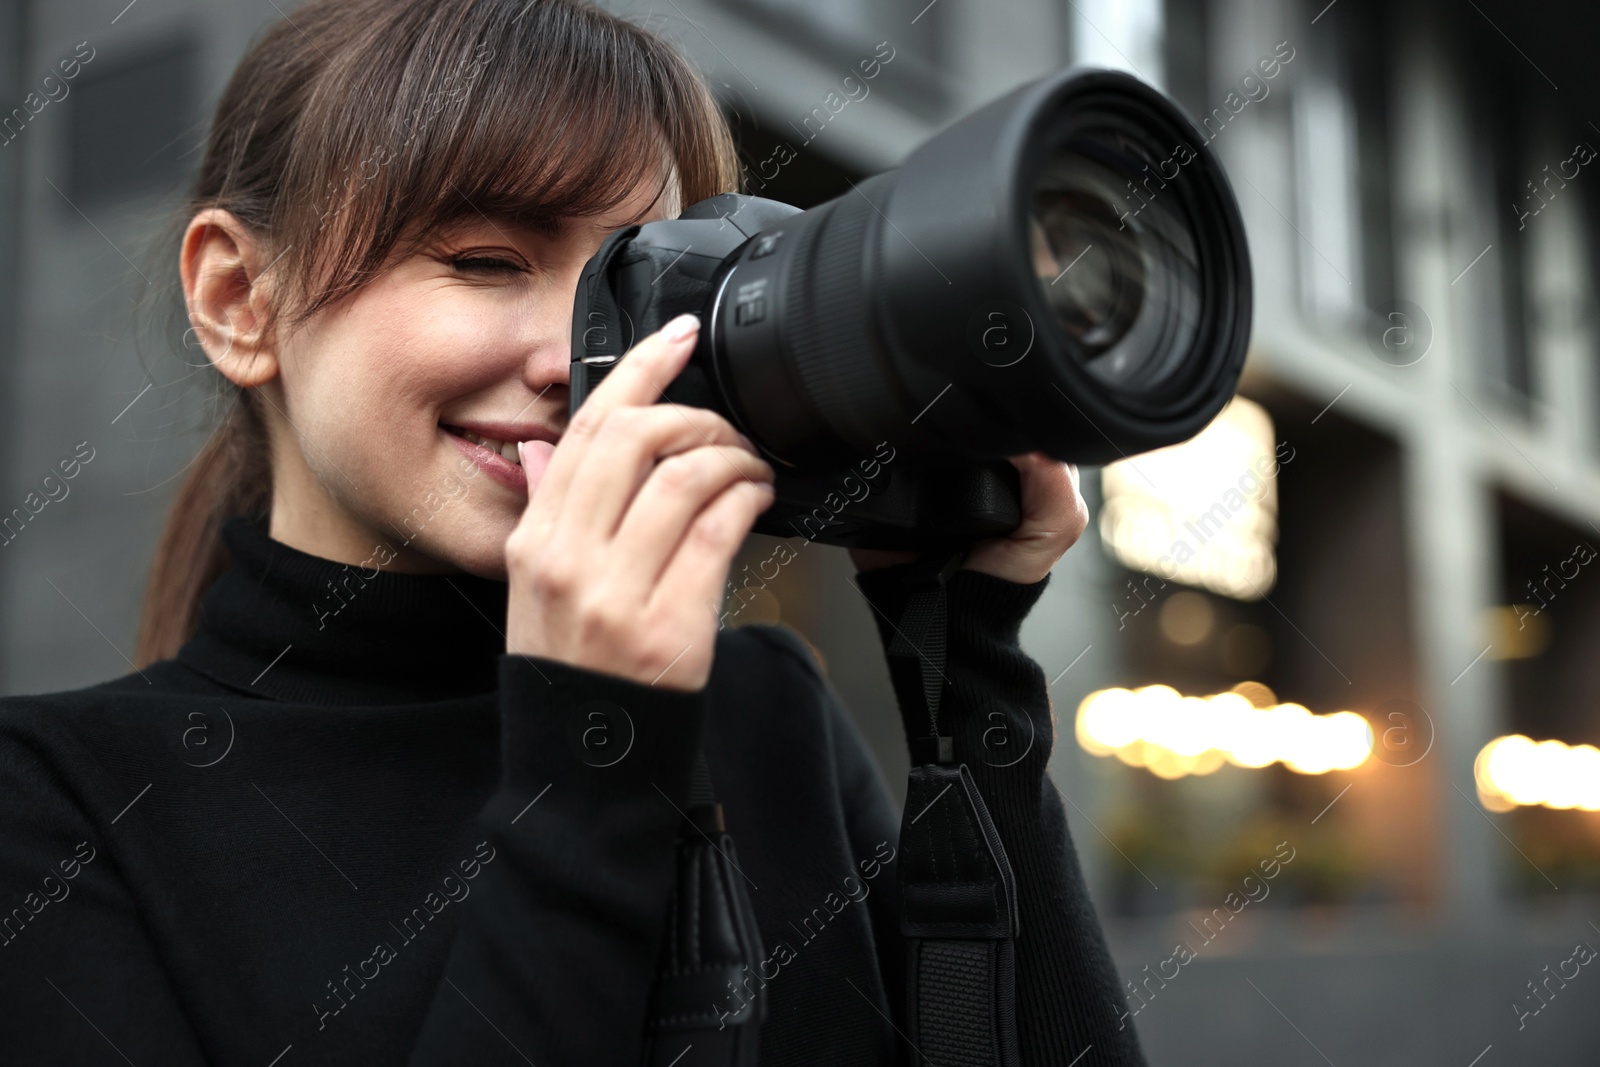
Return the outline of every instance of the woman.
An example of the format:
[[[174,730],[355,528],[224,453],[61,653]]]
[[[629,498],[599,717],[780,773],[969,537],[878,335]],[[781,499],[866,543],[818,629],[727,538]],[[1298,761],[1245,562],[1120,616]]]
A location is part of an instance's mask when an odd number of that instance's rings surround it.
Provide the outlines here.
[[[899,825],[881,775],[802,640],[777,626],[718,631],[716,609],[732,556],[771,496],[772,469],[728,423],[709,411],[654,403],[692,351],[698,323],[681,318],[639,344],[566,425],[569,314],[579,270],[607,232],[736,187],[736,156],[713,101],[682,58],[655,36],[575,0],[313,0],[267,32],[242,60],[219,103],[178,258],[193,337],[219,373],[226,415],[184,482],[153,561],[134,674],[80,691],[5,700],[0,715],[0,788],[3,792],[0,1049],[15,1063],[635,1064],[696,751],[704,751],[766,946],[791,949],[767,984],[762,1063],[908,1063],[894,859]],[[1019,458],[1027,519],[1013,537],[975,545],[950,581],[945,714],[985,796],[1018,877],[1017,1013],[1023,1063],[1140,1063],[1046,766],[1052,725],[1043,674],[1016,644],[1019,623],[1087,519],[1071,470],[1037,454]],[[861,583],[891,641],[909,556],[856,551]],[[995,706],[1027,713],[1038,740],[1024,760],[998,769],[974,757]],[[896,672],[902,706],[917,682]]]

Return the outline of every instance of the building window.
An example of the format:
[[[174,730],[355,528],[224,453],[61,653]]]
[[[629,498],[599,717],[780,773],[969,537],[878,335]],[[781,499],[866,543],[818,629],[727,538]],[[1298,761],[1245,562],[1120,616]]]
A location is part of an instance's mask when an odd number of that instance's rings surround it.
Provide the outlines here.
[[[1294,142],[1297,183],[1298,227],[1304,238],[1299,248],[1301,298],[1308,316],[1317,322],[1337,326],[1350,324],[1358,314],[1364,282],[1360,261],[1360,214],[1359,187],[1354,178],[1356,167],[1355,117],[1339,71],[1330,63],[1317,70],[1309,65],[1294,94]]]
[[[1550,219],[1519,218],[1519,205],[1541,206],[1538,193],[1550,191],[1533,183],[1544,176],[1535,160],[1528,119],[1534,114],[1520,74],[1510,70],[1503,57],[1505,42],[1486,27],[1476,27],[1462,54],[1460,68],[1465,116],[1470,125],[1468,166],[1462,177],[1471,199],[1449,215],[1453,269],[1463,271],[1451,283],[1469,327],[1477,379],[1485,393],[1501,407],[1527,419],[1539,384],[1530,349],[1524,290],[1529,248],[1527,239],[1534,226]]]
[[[1298,227],[1303,237],[1299,248],[1301,300],[1309,318],[1331,328],[1359,328],[1369,309],[1386,307],[1395,296],[1394,283],[1389,154],[1387,52],[1383,44],[1391,34],[1386,10],[1372,3],[1353,2],[1322,11],[1316,30],[1329,47],[1304,48],[1304,65],[1292,90]],[[1326,3],[1312,3],[1316,9],[1326,9]]]
[[[1517,129],[1518,98],[1482,88],[1479,95],[1482,132],[1470,144],[1474,158],[1469,174],[1476,202],[1484,203],[1486,223],[1468,229],[1474,240],[1458,247],[1462,257],[1480,257],[1455,284],[1457,288],[1466,287],[1476,328],[1479,377],[1490,396],[1502,406],[1526,417],[1530,414],[1536,385],[1528,340],[1523,284],[1527,261],[1526,228],[1519,225],[1513,206],[1532,188],[1522,173],[1529,155]]]

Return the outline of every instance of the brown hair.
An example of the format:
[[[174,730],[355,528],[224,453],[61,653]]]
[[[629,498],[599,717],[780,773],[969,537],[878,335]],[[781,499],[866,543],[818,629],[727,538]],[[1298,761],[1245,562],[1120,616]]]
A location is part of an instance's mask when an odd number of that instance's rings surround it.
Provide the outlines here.
[[[702,80],[679,51],[652,32],[601,11],[585,0],[311,0],[265,32],[240,61],[218,103],[196,184],[182,211],[183,222],[207,207],[228,210],[260,241],[273,276],[274,320],[290,330],[367,284],[392,260],[423,244],[455,220],[478,212],[538,224],[610,211],[667,158],[674,163],[683,205],[737,188],[739,167],[728,127]],[[217,376],[225,411],[177,493],[149,570],[135,657],[140,666],[172,656],[195,629],[202,595],[230,563],[218,531],[231,515],[265,515],[272,501],[270,460],[259,398]]]

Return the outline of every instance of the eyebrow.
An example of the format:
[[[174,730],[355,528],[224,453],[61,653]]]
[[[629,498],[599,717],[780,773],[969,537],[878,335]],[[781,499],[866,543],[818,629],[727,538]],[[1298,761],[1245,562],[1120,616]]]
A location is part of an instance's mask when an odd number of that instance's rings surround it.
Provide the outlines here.
[[[509,239],[508,231],[520,229],[541,238],[559,238],[571,227],[577,226],[609,232],[618,226],[603,226],[594,217],[558,217],[535,212],[521,213],[503,210],[482,210],[469,206],[443,226],[441,232],[448,233],[451,229],[486,222]],[[619,225],[640,224],[640,219]]]
[[[558,236],[563,226],[562,220],[547,215],[530,213],[524,214],[501,211],[475,212],[471,215],[463,217],[470,219],[474,218],[488,221],[491,225],[499,228],[527,230],[541,236]]]
[[[564,227],[564,220],[541,214],[518,215],[490,213],[491,220],[498,219],[514,227],[524,228],[542,236],[558,236]]]
[[[561,222],[547,216],[519,215],[502,211],[484,211],[470,206],[438,224],[435,232],[441,235],[449,235],[485,223],[508,239],[512,239],[510,231],[525,231],[539,237],[547,238],[558,236],[561,229]]]

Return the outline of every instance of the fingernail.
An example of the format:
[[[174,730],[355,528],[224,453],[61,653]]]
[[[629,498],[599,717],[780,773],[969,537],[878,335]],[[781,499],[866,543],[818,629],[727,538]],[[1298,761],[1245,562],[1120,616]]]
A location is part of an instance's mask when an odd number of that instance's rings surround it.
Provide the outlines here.
[[[752,440],[742,433],[736,431],[738,438],[745,448],[751,451],[756,451],[756,448]]]
[[[693,336],[698,330],[700,326],[700,320],[695,314],[685,313],[671,320],[663,329],[663,336],[667,341],[675,343],[681,342]]]
[[[516,441],[516,448],[519,459],[519,464],[525,466],[525,458],[523,452],[523,441]]]

